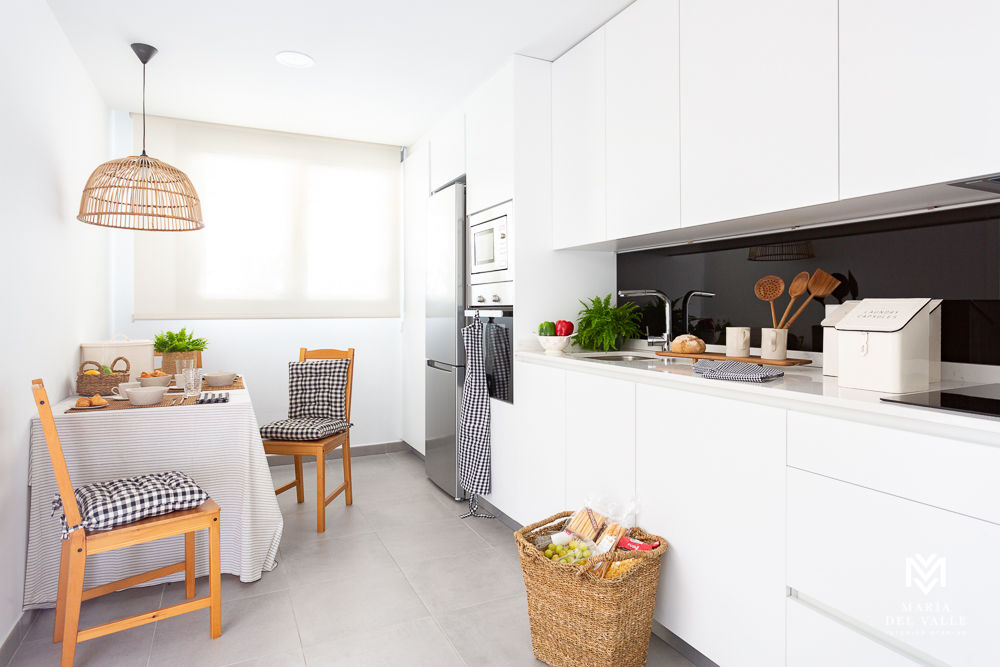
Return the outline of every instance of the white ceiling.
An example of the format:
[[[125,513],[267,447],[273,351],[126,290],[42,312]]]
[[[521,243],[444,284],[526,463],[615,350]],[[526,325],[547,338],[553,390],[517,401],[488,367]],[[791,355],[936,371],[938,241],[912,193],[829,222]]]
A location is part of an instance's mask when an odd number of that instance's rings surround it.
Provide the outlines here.
[[[148,42],[161,50],[147,68],[147,113],[165,116],[400,145],[410,144],[423,135],[438,118],[459,103],[515,53],[553,60],[633,0],[216,0],[174,0],[170,3],[129,0],[48,0],[51,7],[102,95],[112,108],[138,111],[140,104],[141,67],[129,47],[132,41]],[[317,61],[314,68],[299,70],[282,67],[273,58],[282,49],[308,53]]]

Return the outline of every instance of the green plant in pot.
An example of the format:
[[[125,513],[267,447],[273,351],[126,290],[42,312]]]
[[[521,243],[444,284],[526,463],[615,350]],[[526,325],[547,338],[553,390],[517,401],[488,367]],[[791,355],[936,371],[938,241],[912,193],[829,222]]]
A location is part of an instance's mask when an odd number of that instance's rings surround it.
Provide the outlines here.
[[[618,351],[626,338],[640,338],[642,334],[639,325],[641,314],[635,303],[627,302],[616,306],[611,304],[611,293],[604,298],[596,297],[590,299],[589,304],[581,300],[582,310],[578,313],[580,317],[577,326],[577,331],[573,338],[573,343],[586,350]]]
[[[199,353],[207,348],[207,340],[203,338],[196,338],[192,332],[188,332],[184,327],[177,332],[166,331],[155,335],[154,340],[154,350],[162,355],[162,369],[164,373],[172,374],[180,372],[181,360],[196,360]]]

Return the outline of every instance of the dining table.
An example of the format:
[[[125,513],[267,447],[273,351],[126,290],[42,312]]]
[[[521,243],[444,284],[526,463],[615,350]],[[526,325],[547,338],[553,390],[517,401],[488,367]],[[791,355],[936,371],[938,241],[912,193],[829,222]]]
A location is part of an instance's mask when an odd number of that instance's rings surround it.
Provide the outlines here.
[[[195,403],[193,396],[182,403],[168,397],[161,406],[137,407],[117,403],[105,409],[72,411],[77,397],[71,396],[53,406],[53,414],[71,480],[75,486],[157,472],[180,471],[192,477],[221,508],[221,572],[239,576],[241,582],[253,582],[276,566],[283,525],[249,390],[244,388],[227,391],[228,402]],[[62,523],[52,510],[57,487],[40,420],[36,416],[30,427],[28,541],[23,600],[23,609],[54,607],[57,596]],[[183,535],[176,536],[88,557],[84,585],[90,588],[176,562],[184,553]],[[208,574],[207,530],[196,534],[196,577]],[[183,571],[141,585],[184,580]],[[240,377],[236,386],[246,386]]]

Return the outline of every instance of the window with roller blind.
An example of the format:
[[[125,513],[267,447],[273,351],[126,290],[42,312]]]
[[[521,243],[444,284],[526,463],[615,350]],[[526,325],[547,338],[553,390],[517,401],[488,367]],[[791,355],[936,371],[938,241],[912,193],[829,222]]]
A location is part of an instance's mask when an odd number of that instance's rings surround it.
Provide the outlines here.
[[[153,117],[146,117],[149,153],[187,172],[201,197],[205,229],[181,233],[135,232],[135,319],[279,318],[312,317],[399,317],[400,308],[400,147]],[[133,116],[133,128],[138,139],[142,120]]]

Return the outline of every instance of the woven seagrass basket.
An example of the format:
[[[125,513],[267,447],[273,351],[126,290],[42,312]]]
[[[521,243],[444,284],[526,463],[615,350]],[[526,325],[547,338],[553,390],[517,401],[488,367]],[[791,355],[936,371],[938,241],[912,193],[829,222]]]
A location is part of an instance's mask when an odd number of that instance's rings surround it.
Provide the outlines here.
[[[637,527],[629,531],[629,537],[651,544],[659,542],[659,546],[650,551],[624,551],[616,549],[591,559],[587,565],[565,565],[549,561],[535,545],[535,538],[563,530],[573,512],[562,512],[540,522],[526,526],[515,533],[526,588],[533,650],[536,658],[552,666],[627,667],[644,665],[648,654],[661,558],[667,547],[664,538],[646,533]],[[641,561],[618,577],[610,579],[597,578],[587,573],[588,567],[602,560],[619,561],[637,557]]]
[[[110,395],[112,388],[117,386],[121,383],[129,381],[130,373],[130,363],[126,357],[117,357],[111,364],[112,374],[101,373],[102,365],[94,361],[84,361],[79,367],[77,379],[77,393],[82,396],[92,396],[96,394],[105,395]],[[99,375],[86,375],[87,365],[93,365],[99,371]],[[114,370],[119,361],[124,362],[125,366],[124,370]]]

